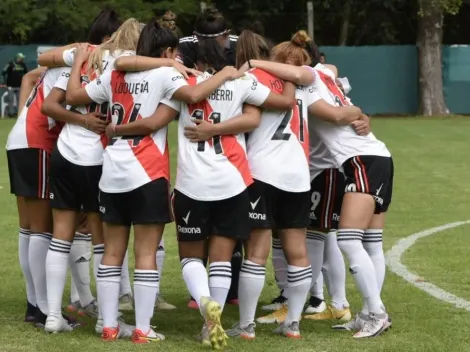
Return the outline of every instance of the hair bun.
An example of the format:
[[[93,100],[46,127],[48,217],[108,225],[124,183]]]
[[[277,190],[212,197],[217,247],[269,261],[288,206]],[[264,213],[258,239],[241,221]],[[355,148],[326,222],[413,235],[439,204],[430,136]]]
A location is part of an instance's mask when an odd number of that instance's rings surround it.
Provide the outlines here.
[[[159,19],[153,18],[152,21],[154,25],[154,28],[158,30],[162,29],[162,27],[158,20]]]
[[[219,10],[218,10],[214,7],[208,7],[204,12],[204,14],[207,20],[210,21],[214,21],[218,18],[221,17],[221,14]]]
[[[306,45],[313,40],[310,38],[305,30],[301,30],[297,32],[296,32],[293,37],[292,36],[291,42],[299,46],[303,46],[302,47]]]

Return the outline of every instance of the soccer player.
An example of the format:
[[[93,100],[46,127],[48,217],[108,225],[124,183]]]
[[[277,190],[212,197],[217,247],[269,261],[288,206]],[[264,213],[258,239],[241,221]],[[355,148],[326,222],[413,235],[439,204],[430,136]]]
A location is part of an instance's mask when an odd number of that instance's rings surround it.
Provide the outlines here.
[[[87,57],[81,49],[75,60],[67,92],[74,104],[87,104],[93,101],[102,104],[106,102],[110,104],[113,124],[107,131],[112,137],[104,152],[103,172],[100,182],[100,208],[105,226],[105,252],[98,270],[98,296],[104,321],[102,338],[107,341],[115,340],[120,334],[120,326],[117,321],[121,268],[127,248],[130,226],[134,226],[136,263],[134,279],[136,325],[132,337],[133,343],[146,343],[165,339],[163,335],[156,333],[149,325],[159,287],[159,278],[155,258],[165,223],[172,222],[169,200],[169,153],[166,140],[167,132],[166,125],[177,116],[175,102],[168,100],[173,98],[195,103],[205,98],[225,81],[232,78],[233,70],[222,72],[211,79],[193,87],[189,87],[181,74],[175,69],[168,67],[135,73],[111,71],[105,73],[84,88],[80,86],[80,67]],[[174,59],[178,40],[171,30],[164,29],[153,19],[144,27],[137,46],[137,55],[167,59]]]
[[[46,266],[48,282],[49,315],[46,325],[46,331],[51,332],[69,331],[69,327],[60,316],[62,298],[66,277],[66,266],[68,262],[78,216],[82,210],[86,214],[94,248],[94,266],[95,274],[102,255],[103,247],[102,222],[99,214],[98,195],[98,184],[102,169],[104,140],[103,135],[108,105],[100,106],[93,104],[82,106],[67,98],[69,104],[75,107],[68,111],[60,105],[65,101],[66,89],[70,75],[70,69],[66,68],[62,73],[61,80],[44,104],[43,110],[56,119],[66,122],[51,158],[51,204],[53,209],[54,235],[49,251]],[[80,69],[82,82],[89,82],[90,78],[98,76],[113,66],[115,58],[123,54],[133,54],[140,34],[141,26],[137,20],[130,19],[125,22],[113,33],[108,32],[111,27],[105,27],[106,33],[102,33],[99,38],[112,37],[95,50],[87,65]],[[101,331],[102,321],[90,290],[80,293],[80,304],[87,314],[98,317],[96,328],[97,332]],[[74,61],[72,52],[66,52],[64,58],[69,65]],[[96,117],[87,117],[83,120],[82,114],[95,113]],[[96,34],[94,30],[90,33]]]
[[[19,258],[24,277],[26,281],[27,305],[25,321],[34,322],[39,326],[44,326],[48,311],[45,264],[48,249],[51,239],[52,226],[51,211],[49,200],[49,185],[48,181],[49,173],[50,156],[61,129],[60,124],[41,112],[42,105],[61,73],[62,69],[50,69],[42,73],[37,81],[8,137],[6,144],[11,193],[15,195],[17,199],[20,229],[19,234]]]
[[[359,135],[349,126],[339,126],[324,120],[317,112],[311,112],[314,117],[313,125],[317,134],[333,156],[337,167],[343,170],[346,186],[341,211],[337,237],[339,247],[348,260],[353,277],[363,298],[363,308],[356,318],[345,324],[336,326],[334,328],[357,332],[354,338],[376,337],[391,326],[391,320],[386,311],[380,297],[385,275],[385,263],[382,242],[382,236],[386,212],[391,202],[393,182],[393,163],[389,149],[371,133],[364,136]],[[331,105],[347,107],[352,105],[335,83],[336,74],[329,68],[318,63],[313,70],[314,75],[308,75],[306,68],[278,67],[277,72],[286,72],[289,68],[294,76],[303,77],[308,81],[313,81],[314,92]],[[262,64],[263,69],[267,69],[267,64]]]
[[[225,59],[223,65],[235,65],[236,57],[236,44],[238,37],[230,34],[230,30],[227,22],[222,13],[213,7],[209,7],[197,17],[194,28],[194,32],[192,36],[180,38],[177,60],[189,68],[195,68],[198,62],[199,44],[203,39],[216,39],[222,47]],[[232,277],[232,284],[227,299],[230,304],[238,304],[238,282],[241,265],[242,249],[242,245],[240,240],[235,247],[231,263],[233,276]],[[187,306],[196,310],[199,306],[192,297]],[[203,261],[207,266],[207,258]]]

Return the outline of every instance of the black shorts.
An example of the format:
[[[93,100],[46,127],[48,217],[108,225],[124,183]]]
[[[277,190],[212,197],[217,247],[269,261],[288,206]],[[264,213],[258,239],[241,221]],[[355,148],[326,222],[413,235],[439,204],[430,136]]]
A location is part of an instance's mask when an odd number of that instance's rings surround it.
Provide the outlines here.
[[[159,178],[131,191],[123,193],[112,193],[100,192],[99,201],[100,199],[100,210],[103,222],[124,226],[156,224],[165,224],[173,221],[170,206],[169,182],[164,178]]]
[[[391,202],[393,185],[394,169],[393,161],[391,157],[365,155],[363,156],[358,156],[348,159],[342,166],[343,172],[346,178],[345,183],[346,183],[345,192],[359,192],[369,194],[375,199],[375,213],[378,214],[386,212]]]
[[[312,180],[310,194],[310,228],[317,229],[337,229],[338,227],[345,187],[344,175],[337,169],[328,169],[324,170]]]
[[[175,189],[173,193],[173,208],[178,237],[178,241],[188,242],[205,240],[211,235],[215,234],[236,239],[243,240],[248,239],[250,231],[249,212],[249,198],[247,189],[233,197],[227,199],[214,201],[202,201],[193,199]]]
[[[23,149],[9,150],[7,153],[8,166],[10,183],[10,192],[18,196],[41,199],[49,199],[49,177],[50,155],[46,150],[35,148],[25,148]]]
[[[98,198],[99,194],[99,190],[98,186],[102,171],[102,166],[82,166],[71,163],[60,154],[59,150],[56,147],[51,156],[50,179],[50,194],[51,206],[53,209],[72,210],[79,212],[82,211],[86,213],[95,212],[99,212],[99,203]]]
[[[249,186],[250,206],[249,213],[252,229],[285,229],[306,228],[309,224],[309,192],[302,192],[298,193],[283,191],[271,185],[255,179],[253,184]]]

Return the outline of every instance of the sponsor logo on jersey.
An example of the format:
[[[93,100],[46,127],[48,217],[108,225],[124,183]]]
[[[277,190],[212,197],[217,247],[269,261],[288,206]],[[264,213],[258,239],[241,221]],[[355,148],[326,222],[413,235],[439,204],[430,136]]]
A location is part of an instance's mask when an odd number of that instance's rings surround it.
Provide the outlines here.
[[[184,218],[183,216],[182,218],[186,225],[188,225],[189,219],[191,213],[191,209]]]
[[[176,76],[172,78],[172,81],[176,81],[182,79],[183,79],[185,78],[181,75],[177,76]]]
[[[374,195],[373,197],[376,203],[377,203],[382,206],[384,201],[382,200],[384,199],[378,196]]]
[[[346,194],[348,192],[357,192],[357,188],[356,184],[352,183],[352,184],[347,185],[345,189]]]
[[[335,221],[339,222],[340,220],[340,215],[339,215],[335,213],[333,213],[333,214],[332,218],[334,222]]]
[[[312,211],[309,216],[311,220],[317,220],[317,218],[314,212]]]
[[[70,73],[66,72],[62,72],[62,75],[61,76],[68,78],[70,77]]]
[[[52,201],[54,198],[54,193],[50,193],[49,196],[49,197]]]
[[[104,206],[100,206],[99,209],[99,211],[103,214],[107,213],[106,212],[106,208]]]
[[[255,202],[250,202],[251,206],[253,210],[257,207],[257,205],[259,202],[261,198],[260,196]]]
[[[262,221],[266,220],[266,216],[265,214],[257,213],[250,212],[249,214],[249,218],[253,220],[264,220]]]

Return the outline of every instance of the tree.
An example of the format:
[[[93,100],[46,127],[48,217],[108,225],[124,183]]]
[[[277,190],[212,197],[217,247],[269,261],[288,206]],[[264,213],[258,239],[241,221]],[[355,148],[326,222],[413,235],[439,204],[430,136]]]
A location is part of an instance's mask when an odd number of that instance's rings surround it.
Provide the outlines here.
[[[459,10],[463,0],[419,0],[420,10],[418,20],[418,27],[417,44],[419,52],[419,76],[420,98],[420,113],[425,116],[440,115],[445,115],[449,113],[445,102],[443,90],[442,65],[442,47],[444,16],[446,14],[456,14]]]

